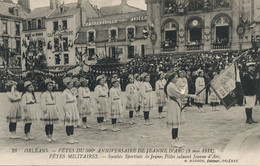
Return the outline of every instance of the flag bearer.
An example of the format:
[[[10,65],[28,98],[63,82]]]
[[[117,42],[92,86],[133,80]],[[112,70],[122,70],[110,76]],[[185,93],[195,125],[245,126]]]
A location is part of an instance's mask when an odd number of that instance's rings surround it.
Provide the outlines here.
[[[256,91],[257,87],[256,82],[256,77],[254,73],[255,71],[256,63],[252,62],[248,63],[247,62],[248,71],[245,75],[243,79],[243,89],[245,97],[246,104],[245,105],[246,118],[246,123],[250,124],[257,123],[257,121],[254,121],[252,117],[253,107],[254,109],[256,98]]]

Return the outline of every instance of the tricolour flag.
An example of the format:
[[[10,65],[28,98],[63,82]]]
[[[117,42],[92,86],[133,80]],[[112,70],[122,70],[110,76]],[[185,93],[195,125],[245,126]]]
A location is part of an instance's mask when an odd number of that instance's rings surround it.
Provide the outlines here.
[[[233,63],[227,68],[223,71],[215,78],[210,82],[210,84],[212,88],[215,92],[224,105],[227,110],[233,106],[237,103],[237,95],[239,94],[243,94],[242,89],[239,71],[239,69],[237,65],[237,62],[236,61]]]

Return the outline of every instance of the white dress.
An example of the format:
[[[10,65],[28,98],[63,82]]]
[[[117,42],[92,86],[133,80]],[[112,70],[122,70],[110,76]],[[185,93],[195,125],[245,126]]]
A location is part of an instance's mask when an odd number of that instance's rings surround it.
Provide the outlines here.
[[[22,110],[20,102],[21,100],[21,94],[17,91],[13,91],[15,92],[8,92],[7,95],[8,99],[10,102],[11,103],[10,106],[7,117],[5,118],[7,118],[7,122],[15,123],[21,121],[22,115]]]
[[[138,106],[141,106],[142,101],[141,92],[141,88],[142,84],[141,81],[139,81],[135,80],[134,83],[134,84],[136,87],[137,92]]]
[[[178,78],[178,80],[176,84],[176,85],[178,88],[180,92],[180,93],[184,94],[188,94],[189,93],[188,90],[188,83],[187,78],[184,77],[180,78],[182,77]],[[182,103],[185,104],[187,103],[187,98],[183,98],[185,99],[182,99]]]
[[[110,90],[110,98],[111,114],[111,118],[113,119],[117,118],[121,118],[122,116],[122,109],[123,111],[122,104],[121,93],[119,88],[115,88],[113,86]]]
[[[65,126],[76,126],[78,124],[79,118],[78,110],[77,105],[77,100],[75,96],[73,94],[69,89],[65,89],[62,94],[62,105],[64,112],[64,122]]]
[[[196,79],[195,86],[195,90],[196,88],[195,93],[196,94],[202,90],[204,87],[205,89],[205,81],[203,77],[199,77]],[[197,98],[195,98],[194,102],[196,103],[205,104],[206,98],[206,89],[200,93]]]
[[[95,88],[94,93],[95,91],[95,98],[97,105],[96,103],[97,108],[95,113],[97,117],[106,117],[106,116],[108,112],[109,107],[108,102],[108,94],[107,87],[105,86],[97,85]]]
[[[58,115],[58,109],[56,103],[56,95],[52,92],[47,91],[41,94],[40,104],[42,111],[42,115],[41,120],[45,122],[43,123],[50,125],[58,123],[59,118]]]
[[[33,97],[32,93],[27,92],[25,93],[24,93],[21,100],[22,112],[22,119],[24,123],[31,123],[37,120],[36,112],[37,110],[35,98]]]
[[[177,87],[174,83],[170,82],[167,88],[168,97],[167,104],[167,115],[166,119],[167,127],[172,128],[179,128],[182,123],[183,125],[184,121],[183,114],[181,113],[181,109],[182,105],[181,100],[182,95]],[[175,100],[175,101],[173,100],[174,98]]]
[[[149,82],[145,82],[142,84],[141,91],[141,95],[142,99],[141,108],[142,111],[152,111],[150,110],[154,107],[155,103],[153,94],[153,90],[151,84]]]
[[[126,110],[131,111],[136,111],[138,108],[139,103],[138,98],[138,94],[136,86],[133,84],[128,84],[126,87]]]
[[[160,80],[156,81],[156,90],[155,88],[157,97],[157,103],[158,107],[161,107],[166,106],[166,96],[164,91],[164,87],[166,83],[166,80],[164,79],[162,80]]]
[[[81,118],[83,117],[87,117],[91,115],[91,105],[90,90],[88,87],[80,87],[79,90],[79,103],[80,101],[79,108],[80,106],[79,112],[80,110],[79,114]]]

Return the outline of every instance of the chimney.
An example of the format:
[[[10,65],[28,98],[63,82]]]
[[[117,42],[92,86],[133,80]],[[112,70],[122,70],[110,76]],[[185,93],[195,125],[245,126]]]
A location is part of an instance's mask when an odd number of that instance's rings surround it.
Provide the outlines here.
[[[29,12],[31,11],[30,6],[30,0],[18,0],[18,5],[20,6]]]
[[[52,9],[56,8],[54,2],[54,0],[50,0],[50,9]]]
[[[127,5],[127,0],[122,0],[121,3],[122,6]]]
[[[60,0],[54,0],[55,2],[56,9],[57,7],[58,9],[61,4]]]
[[[82,4],[82,0],[78,0],[77,4],[77,8],[81,8]]]

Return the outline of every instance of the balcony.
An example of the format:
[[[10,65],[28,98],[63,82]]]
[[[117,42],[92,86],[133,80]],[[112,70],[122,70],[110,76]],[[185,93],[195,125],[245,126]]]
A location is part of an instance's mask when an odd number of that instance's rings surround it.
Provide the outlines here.
[[[166,42],[162,42],[161,49],[162,52],[169,52],[176,51],[177,46],[175,45],[177,44],[171,41],[164,41]]]
[[[187,49],[187,51],[198,51],[202,50],[202,44],[189,44],[191,45],[186,45]]]
[[[214,43],[213,45],[213,49],[216,50],[224,50],[232,48],[230,47],[230,43],[224,44],[218,44]]]

